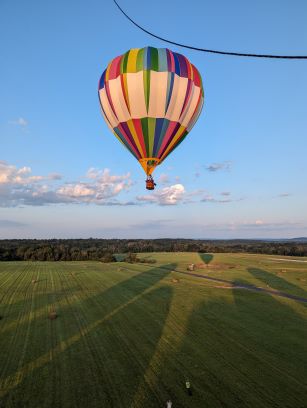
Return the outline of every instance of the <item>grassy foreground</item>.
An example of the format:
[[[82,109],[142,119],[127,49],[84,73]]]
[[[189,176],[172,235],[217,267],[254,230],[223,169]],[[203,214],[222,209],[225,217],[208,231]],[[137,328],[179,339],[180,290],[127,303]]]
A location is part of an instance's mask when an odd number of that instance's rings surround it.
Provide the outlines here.
[[[288,408],[307,408],[307,304],[276,296],[247,290],[230,288],[221,283],[181,274],[175,271],[185,271],[188,263],[197,263],[196,273],[240,283],[247,283],[307,298],[307,262],[292,262],[279,256],[227,254],[160,253],[139,255],[156,259],[157,263],[152,265],[119,263],[107,264],[91,262],[33,263],[18,262],[0,263],[0,383],[0,408],[27,407],[31,408],[72,407],[128,407],[140,408],[165,407],[168,399],[173,400],[173,408],[277,407]],[[186,378],[192,383],[193,396],[188,396],[185,388]],[[47,317],[51,310],[56,310],[59,318],[51,321]]]

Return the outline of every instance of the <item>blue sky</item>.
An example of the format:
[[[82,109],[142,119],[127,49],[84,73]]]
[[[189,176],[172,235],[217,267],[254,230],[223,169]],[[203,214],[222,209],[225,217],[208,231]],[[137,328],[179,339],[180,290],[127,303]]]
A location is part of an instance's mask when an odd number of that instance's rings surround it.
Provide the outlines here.
[[[185,54],[202,74],[205,91],[205,106],[200,119],[186,139],[154,173],[159,187],[152,193],[144,189],[144,174],[139,164],[119,143],[106,126],[100,113],[97,92],[98,79],[110,60],[130,49],[150,45],[163,48],[168,45],[141,32],[122,16],[111,0],[97,1],[55,1],[51,2],[2,0],[0,6],[1,63],[0,68],[0,238],[103,237],[118,237],[259,238],[307,236],[307,61],[258,60],[211,55],[169,46],[173,50]],[[133,18],[151,31],[179,42],[210,48],[258,53],[307,54],[307,3],[303,0],[216,1],[182,0],[157,1],[149,3],[138,0],[121,0],[120,4]]]

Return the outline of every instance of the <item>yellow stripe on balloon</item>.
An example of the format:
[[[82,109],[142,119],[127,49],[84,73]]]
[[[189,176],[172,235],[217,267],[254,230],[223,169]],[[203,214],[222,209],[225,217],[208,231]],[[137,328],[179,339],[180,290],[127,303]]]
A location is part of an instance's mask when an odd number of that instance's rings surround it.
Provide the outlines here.
[[[123,90],[125,99],[129,113],[130,115],[130,106],[128,94],[128,89],[127,78],[127,74],[122,74],[123,82]]]
[[[127,73],[133,73],[137,72],[137,68],[136,70],[137,64],[137,57],[139,50],[137,47],[136,49],[132,49],[130,50],[128,59],[127,64]]]
[[[133,123],[132,119],[131,119],[126,122],[133,137],[133,139],[140,153],[141,157],[145,156],[141,145],[137,134]]]
[[[112,62],[107,66],[105,77],[105,82],[107,82],[109,80],[110,70]]]

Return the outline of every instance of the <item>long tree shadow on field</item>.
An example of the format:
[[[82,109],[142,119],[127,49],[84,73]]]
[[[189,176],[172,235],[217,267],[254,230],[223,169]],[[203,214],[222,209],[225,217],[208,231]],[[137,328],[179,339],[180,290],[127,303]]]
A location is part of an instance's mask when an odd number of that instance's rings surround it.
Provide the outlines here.
[[[209,265],[212,261],[214,257],[213,254],[205,253],[201,253],[199,252],[198,254],[202,261],[207,265]]]
[[[237,289],[216,289],[207,300],[200,303],[192,312],[189,318],[182,347],[178,352],[183,367],[179,376],[173,363],[175,356],[171,356],[165,363],[168,367],[167,371],[170,378],[173,369],[173,383],[182,383],[182,388],[173,395],[172,400],[176,408],[200,408],[205,407],[228,408],[240,407],[259,408],[284,407],[282,408],[306,407],[307,349],[305,340],[307,336],[307,321],[283,301],[266,294]],[[186,395],[184,384],[185,378],[191,381],[193,396]],[[161,377],[163,381],[167,381],[162,370]],[[263,278],[267,271],[261,271]]]
[[[51,307],[52,303],[50,300],[50,295],[45,293],[41,290],[36,291],[24,291],[16,294],[22,298],[14,302],[4,303],[0,304],[0,313],[3,317],[3,323],[6,326],[0,329],[1,334],[0,339],[0,349],[2,350],[1,340],[7,342],[15,336],[15,331],[18,325],[18,329],[26,328],[29,323],[28,315],[35,311],[36,313],[38,307],[41,309],[42,315],[46,316],[46,308]],[[54,297],[59,297],[64,294],[64,290],[58,290],[53,292]],[[78,286],[69,288],[71,290],[79,290]],[[10,332],[10,338],[4,338],[4,334],[8,334]],[[23,320],[20,320],[20,316],[22,316]],[[0,361],[0,368],[1,366],[1,359]],[[1,369],[0,371],[0,378],[1,376]]]
[[[169,274],[160,268],[155,268],[140,273],[100,293],[85,299],[76,299],[74,303],[60,309],[60,318],[53,322],[42,320],[36,323],[48,324],[48,330],[45,330],[45,338],[41,338],[44,332],[39,335],[34,326],[28,335],[26,351],[22,353],[23,360],[17,365],[18,369],[10,370],[4,374],[2,391],[0,390],[1,407],[15,407],[22,401],[23,407],[41,406],[82,407],[129,407],[138,386],[143,378],[161,336],[172,298],[172,289],[165,286],[154,287]],[[147,390],[149,397],[147,406],[155,407],[161,405],[159,398],[148,385]],[[177,266],[173,264],[165,267],[171,270]]]
[[[271,288],[276,290],[285,292],[294,295],[307,299],[307,292],[300,287],[290,282],[264,270],[257,268],[247,268],[248,272],[253,276]]]

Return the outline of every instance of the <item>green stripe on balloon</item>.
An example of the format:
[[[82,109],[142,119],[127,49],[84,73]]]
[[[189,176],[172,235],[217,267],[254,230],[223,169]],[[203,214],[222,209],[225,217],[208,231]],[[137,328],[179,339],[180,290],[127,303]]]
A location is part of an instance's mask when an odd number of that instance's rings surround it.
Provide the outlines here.
[[[158,51],[156,48],[149,47],[149,50],[151,54],[151,70],[157,71],[159,70],[159,66]]]
[[[143,62],[144,58],[144,48],[143,48],[139,50],[137,56],[136,68],[137,72],[141,71],[143,69],[144,61]]]
[[[149,149],[149,145],[148,128],[148,122],[147,118],[142,118],[141,121],[142,127],[142,131],[144,139],[144,141],[146,149],[146,157],[150,157]]]
[[[144,92],[146,108],[147,112],[148,112],[149,106],[150,88],[150,71],[146,70],[144,70],[143,73],[144,88]]]
[[[149,157],[152,157],[153,155],[154,137],[155,133],[155,129],[156,119],[154,118],[150,118],[149,116],[148,121],[148,130],[149,148]]]

